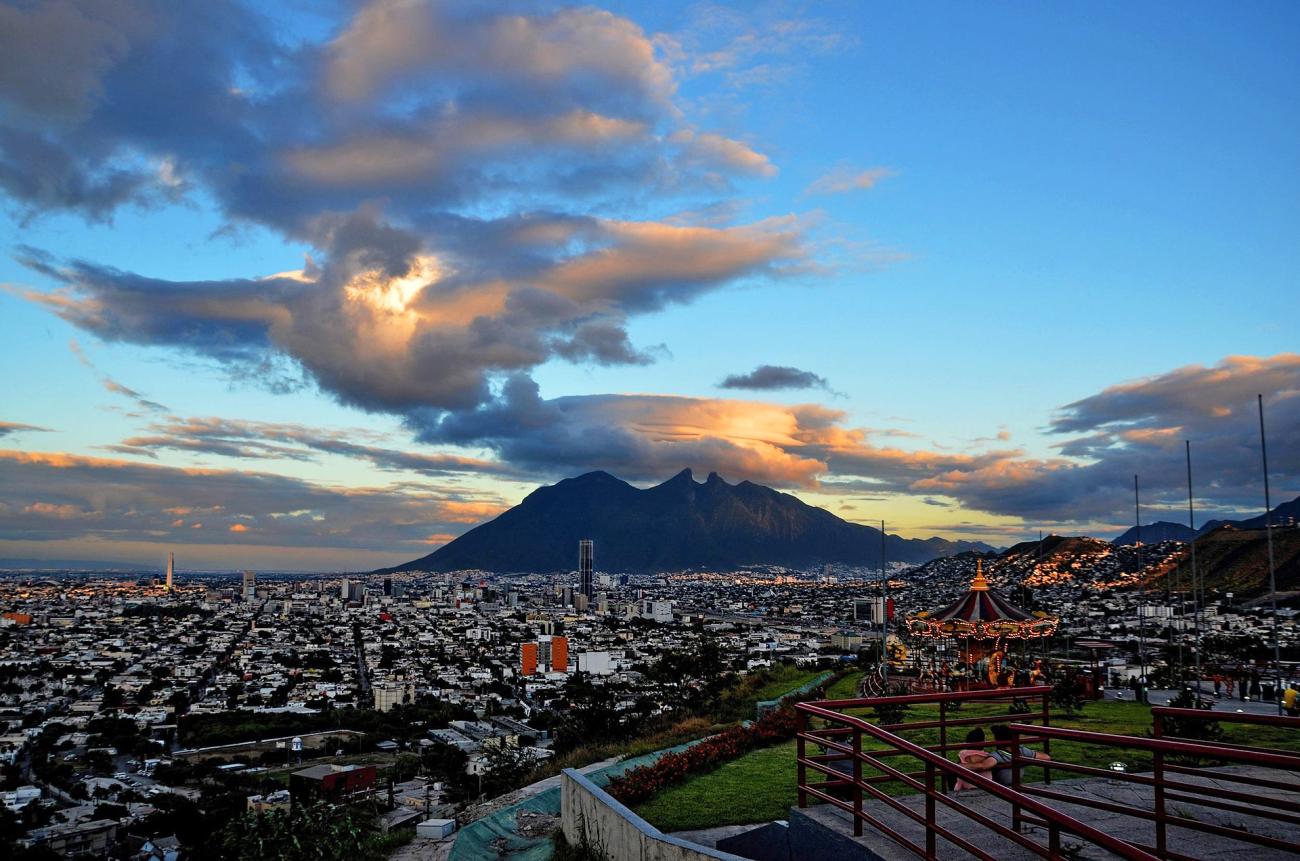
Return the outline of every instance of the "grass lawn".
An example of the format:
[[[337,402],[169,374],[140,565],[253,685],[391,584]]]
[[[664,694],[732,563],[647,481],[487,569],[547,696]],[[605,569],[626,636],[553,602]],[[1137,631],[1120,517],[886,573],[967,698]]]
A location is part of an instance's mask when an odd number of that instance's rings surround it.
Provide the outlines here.
[[[775,699],[810,682],[826,670],[802,668],[791,665],[781,664],[769,671],[771,679],[754,690],[751,696],[754,703]]]
[[[827,688],[825,699],[832,700],[856,698],[858,686],[864,674],[854,671],[847,674]]]
[[[797,804],[796,779],[796,744],[794,740],[751,752],[714,770],[666,790],[636,807],[637,813],[665,832],[705,828],[728,824],[758,823],[785,818],[787,809]],[[1052,725],[1100,732],[1145,736],[1152,723],[1148,707],[1134,702],[1093,702],[1072,719],[1054,713]],[[1107,748],[1057,741],[1050,746],[1053,759],[1101,767],[1123,760],[1131,773],[1151,770],[1150,756],[1131,749]],[[1226,742],[1294,750],[1300,749],[1300,739],[1287,729],[1224,724]],[[1005,712],[1005,706],[968,704],[961,711],[962,717]],[[921,730],[908,733],[906,738],[922,745],[938,744],[938,730]],[[937,718],[937,706],[913,707],[906,720],[913,721]],[[913,771],[921,764],[912,758],[892,757],[889,763]],[[1041,780],[1041,770],[1025,769],[1026,781]],[[963,728],[955,728],[949,732],[949,743],[962,740]],[[891,784],[894,794],[911,792],[897,784]],[[1059,780],[1070,776],[1058,771]],[[864,740],[864,750],[874,747]]]

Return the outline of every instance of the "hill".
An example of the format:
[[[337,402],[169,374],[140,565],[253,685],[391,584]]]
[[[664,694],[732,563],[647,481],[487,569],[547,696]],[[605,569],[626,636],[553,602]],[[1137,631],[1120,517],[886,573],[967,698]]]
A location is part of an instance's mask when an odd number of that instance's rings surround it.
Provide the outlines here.
[[[1231,526],[1224,526],[1196,538],[1197,569],[1208,593],[1232,592],[1239,598],[1258,597],[1268,590],[1268,557],[1267,534],[1264,529],[1241,529]],[[1277,587],[1280,593],[1300,590],[1300,528],[1290,527],[1273,529],[1273,547]],[[1188,588],[1191,555],[1190,546],[1183,546],[1178,553],[1166,560],[1152,572],[1152,580],[1163,587],[1167,578],[1179,575],[1182,589]]]
[[[594,472],[539,488],[514,507],[420,559],[390,570],[442,571],[480,569],[506,572],[543,572],[573,570],[577,565],[577,542],[586,537],[595,540],[597,569],[610,572],[650,573],[698,568],[728,570],[754,564],[772,564],[804,569],[832,562],[874,567],[880,564],[880,530],[849,522],[787,494],[747,481],[731,485],[713,472],[701,484],[688,468],[660,485],[646,489],[637,488],[605,472]],[[917,563],[970,549],[991,550],[987,545],[934,538],[922,541],[888,534],[884,543],[888,561]]]

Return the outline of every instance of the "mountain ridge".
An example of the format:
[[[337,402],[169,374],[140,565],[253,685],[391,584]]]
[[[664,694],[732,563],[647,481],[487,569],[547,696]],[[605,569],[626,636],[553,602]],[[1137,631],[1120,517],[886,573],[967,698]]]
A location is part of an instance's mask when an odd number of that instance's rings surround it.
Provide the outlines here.
[[[577,564],[577,540],[591,537],[596,543],[596,568],[610,572],[649,573],[696,568],[730,569],[763,563],[807,568],[822,564],[841,563],[874,567],[880,563],[880,530],[850,522],[788,494],[748,481],[730,484],[713,471],[700,483],[688,467],[657,486],[640,489],[604,471],[595,471],[537,488],[515,506],[421,558],[383,571],[414,570],[441,571],[476,569],[524,573],[572,570]],[[942,539],[909,539],[887,534],[884,553],[889,561],[914,563],[965,550],[994,550],[988,544]]]
[[[1193,536],[1206,535],[1224,526],[1229,526],[1242,530],[1264,530],[1266,519],[1264,514],[1254,516],[1235,519],[1213,519],[1205,522],[1195,530],[1185,524],[1168,521],[1159,521],[1141,526],[1141,537],[1144,544],[1170,540],[1186,542]],[[1295,499],[1280,503],[1273,508],[1271,514],[1274,527],[1300,522],[1300,496]],[[1111,541],[1117,545],[1130,545],[1136,542],[1138,527],[1131,527]]]

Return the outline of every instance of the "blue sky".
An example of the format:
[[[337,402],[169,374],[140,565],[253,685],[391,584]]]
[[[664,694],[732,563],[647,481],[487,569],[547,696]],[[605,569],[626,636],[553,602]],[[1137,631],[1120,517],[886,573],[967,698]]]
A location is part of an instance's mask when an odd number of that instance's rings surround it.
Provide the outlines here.
[[[1127,525],[1131,474],[1142,472],[1154,512],[1179,505],[1182,439],[1193,440],[1208,514],[1260,507],[1253,399],[1263,393],[1269,412],[1277,499],[1300,493],[1300,290],[1300,148],[1300,13],[1293,4],[661,4],[468,6],[377,2],[269,19],[235,3],[197,12],[141,1],[113,10],[72,3],[0,6],[0,237],[0,368],[9,384],[0,409],[0,557],[155,559],[179,543],[203,566],[367,567],[418,556],[545,482],[601,467],[640,484],[666,479],[682,467],[775,485],[851,519],[888,519],[892,531],[1009,541],[1038,529],[1105,532]],[[768,365],[801,370],[811,388],[722,389],[718,383]]]

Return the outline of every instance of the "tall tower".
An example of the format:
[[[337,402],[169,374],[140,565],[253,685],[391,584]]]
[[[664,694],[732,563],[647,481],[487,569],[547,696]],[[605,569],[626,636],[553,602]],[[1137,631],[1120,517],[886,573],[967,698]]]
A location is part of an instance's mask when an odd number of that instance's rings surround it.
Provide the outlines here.
[[[579,544],[579,558],[580,592],[587,597],[588,601],[594,601],[595,597],[593,574],[594,552],[594,541],[590,539],[580,539]]]
[[[251,571],[243,571],[243,587],[242,592],[244,601],[251,601],[255,599],[255,574]]]
[[[166,571],[165,590],[170,593],[173,589],[174,557],[174,553],[169,552],[168,562]]]

